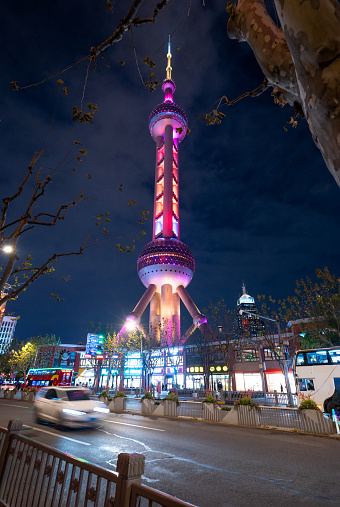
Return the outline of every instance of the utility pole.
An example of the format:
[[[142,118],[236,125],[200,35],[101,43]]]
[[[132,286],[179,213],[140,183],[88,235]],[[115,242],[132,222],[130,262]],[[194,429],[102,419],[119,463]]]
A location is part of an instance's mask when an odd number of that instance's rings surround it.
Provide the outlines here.
[[[288,373],[288,368],[286,354],[283,346],[283,342],[282,338],[280,325],[279,318],[273,319],[265,316],[252,313],[245,310],[240,310],[240,316],[244,313],[251,316],[251,317],[255,317],[267,320],[275,323],[278,329],[279,343],[280,351],[282,355],[283,359],[283,373],[285,378],[286,390],[288,397],[288,406],[294,406],[292,394],[290,386],[289,378]]]

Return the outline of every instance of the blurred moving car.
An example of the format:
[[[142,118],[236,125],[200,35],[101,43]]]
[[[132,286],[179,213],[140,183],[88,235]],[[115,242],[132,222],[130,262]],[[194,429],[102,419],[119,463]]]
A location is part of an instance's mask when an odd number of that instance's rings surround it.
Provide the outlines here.
[[[107,406],[99,400],[92,400],[89,395],[89,390],[73,386],[63,387],[54,387],[52,386],[43,388],[37,393],[34,405],[34,411],[37,422],[48,421],[63,426],[73,427],[96,426],[104,416],[110,412]]]

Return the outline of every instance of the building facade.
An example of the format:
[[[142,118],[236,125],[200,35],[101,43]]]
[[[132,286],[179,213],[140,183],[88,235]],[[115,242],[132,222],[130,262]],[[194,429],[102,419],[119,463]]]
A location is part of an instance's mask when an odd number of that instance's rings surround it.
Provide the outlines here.
[[[15,330],[18,318],[11,316],[5,316],[1,318],[0,335],[0,354],[4,353],[11,344],[13,340]]]

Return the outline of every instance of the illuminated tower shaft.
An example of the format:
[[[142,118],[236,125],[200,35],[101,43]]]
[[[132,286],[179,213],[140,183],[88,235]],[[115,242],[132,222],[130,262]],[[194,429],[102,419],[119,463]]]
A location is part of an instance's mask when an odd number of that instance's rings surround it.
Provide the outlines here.
[[[169,40],[167,59],[167,77],[163,83],[164,101],[153,110],[149,118],[149,125],[150,133],[156,144],[155,191],[154,197],[153,238],[145,247],[138,258],[137,267],[139,278],[147,289],[132,313],[127,318],[127,323],[134,325],[141,331],[145,332],[140,323],[141,316],[146,307],[150,302],[150,317],[149,321],[150,333],[162,345],[178,344],[180,340],[184,342],[197,327],[205,334],[211,332],[205,318],[199,311],[187,292],[186,288],[194,275],[195,263],[189,248],[179,240],[179,177],[178,150],[179,144],[184,138],[187,132],[188,124],[185,113],[181,107],[174,103],[173,96],[176,87],[174,82],[171,78],[171,52]],[[181,339],[180,330],[180,299],[183,302],[193,319],[193,324]],[[125,326],[121,332],[125,332]]]
[[[156,158],[156,168],[155,189],[154,206],[153,229],[153,240],[162,237],[167,239],[174,238],[179,239],[179,195],[178,184],[179,180],[178,167],[178,139],[173,137],[173,129],[171,125],[166,125],[164,132],[164,142],[161,136],[157,139]]]

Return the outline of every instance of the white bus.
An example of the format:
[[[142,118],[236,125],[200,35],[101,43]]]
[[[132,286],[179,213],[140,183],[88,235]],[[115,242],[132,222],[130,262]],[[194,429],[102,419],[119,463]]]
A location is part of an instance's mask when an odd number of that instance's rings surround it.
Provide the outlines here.
[[[300,350],[296,352],[294,360],[294,374],[299,403],[306,398],[310,398],[314,400],[321,410],[330,414],[332,413],[332,409],[340,411],[340,346],[335,346],[337,347]]]

